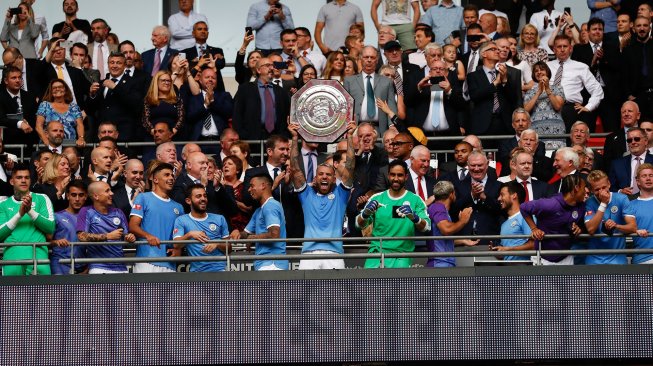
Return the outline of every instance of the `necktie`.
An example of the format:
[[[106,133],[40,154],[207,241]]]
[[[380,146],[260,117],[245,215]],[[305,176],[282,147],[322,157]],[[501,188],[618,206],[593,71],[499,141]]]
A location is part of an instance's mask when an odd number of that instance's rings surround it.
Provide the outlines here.
[[[265,118],[264,122],[266,131],[271,134],[274,129],[275,123],[275,116],[274,103],[270,87],[265,86],[264,88]]]
[[[129,198],[130,202],[133,202],[134,197],[136,193],[136,189],[134,189],[132,188]]]
[[[559,86],[561,83],[563,71],[563,61],[560,61],[559,63],[559,67],[556,72],[553,85],[555,86]]]
[[[154,60],[154,64],[152,69],[151,76],[155,76],[155,74],[159,71],[161,64],[161,49],[157,49],[156,52]]]
[[[368,152],[364,152],[362,156],[365,163],[367,164],[369,161],[370,157],[370,153]]]
[[[51,152],[54,154],[58,154],[58,150],[55,148],[51,148]]]
[[[276,179],[279,173],[279,168],[274,168],[273,171],[273,180]]]
[[[530,201],[528,186],[528,184],[529,182],[525,180],[522,181],[522,186],[524,187],[525,193],[525,197],[524,202],[526,202]]]
[[[209,112],[204,121],[203,127],[207,130],[211,130],[210,129],[212,122],[212,114]]]
[[[200,184],[202,182],[200,180],[196,179],[194,179],[194,183],[196,184]]]
[[[440,111],[441,107],[442,91],[432,91],[433,95],[431,105],[431,124],[434,129],[438,128],[440,124]]]
[[[56,66],[56,71],[58,80],[59,79],[64,80],[63,70],[62,66],[58,65],[60,66]]]
[[[633,185],[632,183],[633,189],[632,190],[633,194],[640,192],[637,184],[636,179],[637,172],[641,164],[641,157],[637,157],[635,167],[632,173],[632,179]]]
[[[599,83],[603,86],[604,85],[600,72],[597,67],[596,76],[596,78]],[[599,44],[594,44],[593,47],[593,53],[595,54],[600,47]]]
[[[206,45],[200,45],[199,48],[200,53],[200,57],[202,57],[205,53],[206,49]]]
[[[314,167],[313,158],[315,155],[315,153],[310,152],[305,154],[306,155],[308,159],[306,173],[306,179],[308,183],[309,183],[313,182],[314,178]]]
[[[403,84],[401,75],[399,72],[399,66],[395,66],[394,84],[396,89],[396,94],[399,95],[403,95]]]
[[[105,181],[106,177],[107,176],[102,175],[98,175],[97,180],[100,181]]]
[[[493,94],[493,107],[492,111],[493,113],[497,113],[499,109],[499,104],[498,93],[495,91]],[[497,74],[496,70],[492,70],[491,72],[490,70],[491,78],[491,83],[492,83],[496,80],[497,76]]]
[[[367,78],[366,88],[367,100],[367,115],[368,119],[374,119],[374,118],[376,114],[376,104],[375,100],[374,91],[371,82],[371,75],[369,75],[365,78]]]
[[[20,101],[19,96],[14,96],[13,98],[15,101],[17,107],[16,112],[18,114],[22,113],[22,107]]]
[[[111,78],[111,80],[113,83],[117,83],[118,81],[118,79],[116,78]]]
[[[282,86],[280,85],[281,83],[281,81],[277,79],[278,80],[274,80],[273,83],[278,86]]]
[[[308,52],[309,51],[305,50],[302,52],[302,56],[305,58],[307,56]]]
[[[100,42],[100,44],[98,44],[98,48],[97,57],[98,57],[97,62],[97,68],[100,73],[100,75],[105,75],[104,59],[102,47],[103,46]]]
[[[126,69],[125,71],[125,75],[127,76],[131,76],[130,75],[131,70],[130,69]]]
[[[466,167],[465,169],[464,167],[460,169],[459,174],[459,180],[462,181],[466,178]]]
[[[476,65],[477,51],[472,51],[470,59],[470,63],[468,65],[468,70],[467,74],[468,74],[475,71],[476,67]]]
[[[421,200],[426,201],[425,195],[422,186],[421,182],[422,178],[423,177],[419,176],[417,178],[417,185],[418,195],[423,199]]]

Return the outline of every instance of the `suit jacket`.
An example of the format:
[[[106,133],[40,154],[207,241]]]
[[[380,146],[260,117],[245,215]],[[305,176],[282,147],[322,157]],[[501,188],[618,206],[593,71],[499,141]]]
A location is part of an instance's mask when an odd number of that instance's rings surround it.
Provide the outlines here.
[[[137,85],[142,95],[145,96],[150,85],[152,77],[148,74],[142,70],[134,69],[134,73],[132,75],[130,72],[130,76],[135,84]]]
[[[544,181],[539,180],[535,179],[531,179],[531,186],[533,193],[533,197],[529,197],[530,200],[536,200],[542,198],[548,197],[549,193],[549,185]]]
[[[641,71],[643,67],[643,62],[646,61],[648,70],[653,70],[653,41],[649,40],[645,45],[638,41],[633,34],[629,45],[622,50],[622,80],[623,92],[622,99],[624,100],[631,95],[636,97],[645,90],[653,87],[653,72],[649,72],[647,77],[644,77]],[[643,56],[646,52],[646,57]],[[636,99],[635,101],[639,103]]]
[[[70,77],[73,87],[73,91],[75,99],[81,110],[86,110],[86,103],[91,83],[87,79],[83,72],[81,70],[69,65],[64,65]],[[44,77],[41,82],[41,90],[45,92],[50,81],[58,78],[55,68],[51,64],[41,60],[42,64]]]
[[[5,144],[26,144],[31,145],[38,142],[38,137],[35,130],[26,135],[22,130],[17,127],[18,117],[16,114],[18,110],[18,103],[11,96],[4,85],[0,87],[0,126],[3,127],[3,140]],[[22,106],[22,119],[25,119],[34,130],[37,107],[34,96],[32,94],[21,89],[20,92],[20,98]]]
[[[188,135],[191,140],[197,140],[200,138],[204,123],[210,113],[217,128],[217,136],[220,136],[223,130],[228,127],[228,122],[232,115],[234,106],[233,99],[228,92],[215,90],[213,102],[206,109],[204,105],[204,97],[202,93],[195,95],[189,95],[187,102],[186,128],[188,128]]]
[[[497,161],[501,162],[502,166],[509,167],[510,158],[510,154],[512,150],[518,146],[518,142],[516,137],[512,137],[512,138],[500,140],[499,141],[497,156]],[[536,154],[544,154],[546,150],[545,144],[541,141],[538,141],[538,145],[536,150]]]
[[[436,183],[436,179],[428,174],[423,177],[426,183],[426,190],[424,193],[426,199],[433,195],[433,189]],[[409,191],[417,195],[419,195],[418,191],[413,183],[412,175],[409,174],[406,179],[405,188]]]
[[[154,66],[154,62],[156,51],[155,47],[142,53],[141,57],[143,62],[143,70],[146,74],[151,75]],[[177,54],[180,51],[170,48],[172,47],[168,46],[165,54],[161,60],[160,66],[160,70],[168,69],[168,67],[173,56]]]
[[[354,182],[365,192],[369,191],[374,183],[376,182],[380,169],[388,165],[388,157],[386,151],[382,148],[378,146],[374,146],[369,159],[364,159],[361,155],[356,157],[356,161],[354,171]]]
[[[244,83],[240,85],[234,99],[233,125],[242,140],[264,140],[272,134],[277,134],[289,136],[287,129],[287,118],[289,115],[290,103],[290,99],[287,93],[279,86],[273,85],[273,89],[275,100],[275,115],[276,117],[274,130],[269,134],[261,120],[262,101],[259,92],[259,88],[258,81]]]
[[[461,58],[461,60],[463,64],[465,69],[465,73],[467,74],[468,68],[468,64],[470,60],[471,54],[471,50],[468,50],[468,52],[463,54]],[[481,66],[482,68],[482,57],[480,57],[480,48],[479,51],[477,58],[477,65],[476,70],[478,70]]]
[[[361,121],[361,113],[365,96],[366,82],[363,78],[363,73],[344,78],[344,87],[351,95],[354,99],[354,116],[357,121]],[[396,111],[397,107],[395,97],[394,84],[390,79],[375,73],[373,79],[374,96],[387,102],[391,110]],[[378,116],[378,123],[377,130],[380,136],[389,128],[389,117],[379,109],[377,112]]]
[[[96,42],[91,42],[87,44],[88,52],[88,54],[92,59],[94,55],[94,43]],[[109,53],[114,52],[118,52],[118,45],[112,44],[108,44],[109,51],[104,50],[102,51]],[[106,72],[108,72],[108,63],[105,67]]]
[[[219,187],[216,191],[211,180],[206,187],[208,203],[207,201],[207,212],[221,215],[228,217],[236,214],[237,210],[236,203],[232,195],[230,195],[224,187]],[[194,184],[193,180],[183,171],[176,180],[171,193],[170,196],[173,200],[179,203],[183,206],[186,213],[190,213],[190,206],[185,202],[186,197],[185,193],[188,186]]]
[[[274,199],[280,202],[283,208],[286,222],[286,231],[287,237],[299,238],[304,236],[304,222],[302,206],[297,194],[294,190],[292,183],[286,184],[283,180],[279,187],[273,191],[273,195]],[[263,166],[248,169],[245,174],[243,192],[243,201],[247,206],[258,207],[259,203],[252,198],[248,191],[250,185],[250,181],[252,177],[265,174],[269,175],[266,164],[261,165]]]
[[[599,73],[606,86],[607,91],[613,91],[614,88],[621,91],[621,84],[620,77],[622,62],[618,42],[604,38],[602,45],[603,53],[603,57],[598,61],[596,65],[592,66],[592,60],[594,56],[594,51],[591,44],[576,45],[573,50],[572,59],[583,63],[589,66],[592,73],[596,77]],[[621,93],[613,93],[616,94],[623,94]]]
[[[40,35],[40,24],[35,24],[32,18],[28,19],[27,23],[20,36],[18,34],[19,30],[18,25],[12,23],[8,23],[5,17],[5,22],[0,35],[0,39],[7,41],[9,46],[18,48],[25,59],[37,59],[36,50],[34,46],[35,41]]]
[[[484,187],[484,191],[486,195],[486,201],[477,200],[475,203],[471,195],[471,177],[469,173],[463,181],[457,179],[452,182],[454,186],[457,200],[452,205],[450,209],[450,216],[453,218],[458,218],[460,211],[467,207],[472,207],[473,211],[470,220],[457,235],[472,235],[476,234],[485,235],[492,235],[499,234],[499,219],[501,215],[501,211],[498,199],[500,183],[494,179],[488,178]],[[482,240],[478,245],[481,248],[486,248],[489,242],[486,240]]]
[[[27,90],[37,101],[37,104],[41,100],[43,95],[45,91],[43,88],[42,78],[44,78],[43,73],[43,65],[40,60],[32,59],[25,59],[25,78],[26,82]]]
[[[144,96],[141,92],[139,87],[130,76],[123,75],[113,90],[101,86],[94,98],[89,98],[89,110],[93,112],[99,121],[103,121],[107,120],[112,121],[116,124],[120,132],[119,137],[119,141],[131,141],[141,135],[142,135],[139,120],[142,112],[143,100]]]
[[[610,167],[612,162],[623,157],[626,152],[628,151],[626,141],[626,134],[623,128],[621,128],[615,132],[611,133],[606,137],[604,145],[604,149],[603,158],[605,171],[610,172]]]
[[[466,131],[471,134],[482,135],[488,132],[509,133],[514,132],[511,125],[511,119],[512,111],[518,106],[523,105],[523,100],[521,96],[521,71],[508,67],[508,76],[506,84],[500,84],[496,87],[491,83],[486,75],[485,71],[482,67],[467,76],[469,95],[474,104],[471,116],[470,126],[466,126]],[[491,131],[491,127],[494,96],[495,91],[497,93],[499,104],[499,108],[498,113],[502,122],[502,126],[493,126],[500,131]]]
[[[419,71],[412,71],[408,80],[404,82],[405,99],[404,100],[407,107],[407,125],[422,128],[427,117],[431,106],[431,92],[430,88],[425,88],[420,92],[417,88],[418,83],[425,77],[425,68],[419,68],[414,65]],[[462,92],[462,86],[454,72],[450,72],[447,76],[452,88],[449,94],[443,93],[444,98],[443,103],[444,112],[446,117],[449,128],[445,131],[438,131],[437,134],[447,134],[460,135],[459,111],[465,107],[465,102]]]
[[[620,189],[628,187],[632,187],[631,181],[632,175],[631,162],[633,158],[632,154],[616,159],[612,162],[608,176],[611,184],[610,190],[615,193]],[[647,152],[642,163],[646,163],[653,164],[653,156]]]
[[[224,57],[224,53],[222,49],[217,47],[206,45],[205,55],[208,54],[214,56],[218,54],[223,57],[217,60],[216,59],[217,78],[217,82],[216,89],[220,91],[225,91],[225,87],[223,78],[220,70],[224,68],[226,64]],[[186,53],[186,57],[188,61],[191,72],[195,74],[197,71],[193,69],[199,62],[197,48],[194,46],[185,49],[180,52]]]
[[[128,196],[125,184],[126,183],[120,182],[111,188],[114,194],[113,197],[113,206],[123,211],[123,212],[128,219],[131,212],[132,207]]]

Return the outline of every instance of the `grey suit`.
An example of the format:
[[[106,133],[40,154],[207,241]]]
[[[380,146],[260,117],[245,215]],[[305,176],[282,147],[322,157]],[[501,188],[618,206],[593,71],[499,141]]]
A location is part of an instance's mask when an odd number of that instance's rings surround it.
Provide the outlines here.
[[[27,24],[20,38],[18,36],[18,25],[9,23],[11,21],[5,18],[5,22],[0,35],[0,41],[4,42],[8,42],[10,47],[17,47],[25,59],[36,59],[37,57],[34,41],[39,37],[41,28],[39,24],[35,24],[32,19],[28,20]]]
[[[365,86],[366,82],[363,78],[363,73],[346,77],[344,81],[344,87],[351,95],[354,99],[354,116],[357,121],[360,121],[361,111],[365,96]],[[397,107],[393,82],[388,78],[377,73],[373,75],[373,82],[374,96],[387,102],[390,109],[396,113]],[[389,119],[387,115],[379,109],[378,112],[378,123],[377,130],[380,136],[388,129],[389,123]]]

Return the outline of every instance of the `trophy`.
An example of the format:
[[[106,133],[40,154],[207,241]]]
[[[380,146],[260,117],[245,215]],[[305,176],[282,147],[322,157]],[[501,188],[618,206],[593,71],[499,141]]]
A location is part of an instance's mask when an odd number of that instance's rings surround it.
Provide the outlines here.
[[[346,132],[348,122],[353,119],[353,107],[354,99],[337,80],[330,80],[312,79],[294,94],[291,100],[290,122],[300,123],[299,135],[307,142],[328,143],[334,142]]]

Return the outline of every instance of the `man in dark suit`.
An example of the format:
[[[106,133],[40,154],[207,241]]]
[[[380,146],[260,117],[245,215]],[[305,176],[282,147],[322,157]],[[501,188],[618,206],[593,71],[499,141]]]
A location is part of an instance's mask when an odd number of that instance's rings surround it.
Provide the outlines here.
[[[38,137],[34,130],[37,107],[34,96],[28,92],[21,89],[23,81],[21,70],[13,66],[7,66],[3,71],[3,84],[0,88],[0,124],[3,128],[3,140],[15,144],[28,144],[28,154],[31,153],[32,145],[38,141]]]
[[[120,132],[119,141],[132,141],[142,135],[144,131],[139,126],[139,119],[141,115],[142,101],[145,96],[141,94],[139,86],[128,76],[124,75],[125,63],[125,57],[122,53],[114,52],[108,58],[109,77],[102,81],[102,85],[94,82],[90,89],[90,95],[89,106],[92,111],[96,113],[98,120],[103,121],[108,120],[114,122]]]
[[[273,74],[273,64],[268,58],[262,58],[257,63],[257,71],[258,77],[256,81],[245,83],[240,85],[234,99],[233,126],[242,140],[256,140],[265,139],[274,134],[287,136],[287,118],[289,114],[290,100],[288,94],[280,87],[269,83]]]
[[[512,127],[515,132],[515,136],[504,140],[500,140],[497,153],[496,160],[501,162],[502,166],[508,166],[509,164],[511,151],[517,146],[522,132],[527,129],[531,129],[531,121],[529,113],[521,107],[516,109],[512,113]],[[544,143],[538,140],[536,151],[542,153],[544,153],[546,149]]]
[[[520,151],[514,154],[510,161],[510,165],[511,171],[515,172],[515,181],[524,187],[526,192],[525,202],[542,198],[547,197],[549,188],[548,184],[544,181],[536,179],[533,179],[532,175],[533,171],[533,154],[527,150],[522,148]]]
[[[507,70],[507,78],[510,86],[508,90],[510,94],[510,100],[512,104],[509,108],[513,111],[518,108],[523,106],[522,79],[522,75],[521,70],[508,65]],[[495,42],[499,50],[499,63],[505,64],[509,59],[511,55],[510,49],[511,45],[508,37],[500,37]]]
[[[151,75],[147,73],[140,69],[137,69],[134,64],[136,53],[135,46],[130,40],[126,40],[121,42],[119,46],[119,50],[125,57],[125,75],[131,77],[134,82],[141,89],[139,89],[142,95],[145,96],[151,82]]]
[[[376,106],[375,99],[380,99],[386,101],[390,109],[396,113],[397,107],[393,82],[388,78],[382,76],[375,72],[378,55],[376,48],[369,46],[365,46],[362,52],[362,73],[355,75],[346,77],[344,83],[344,87],[351,95],[354,99],[354,115],[356,120],[370,122],[374,124],[380,136],[389,128],[390,122],[388,115],[382,111]]]
[[[633,127],[627,131],[627,141],[630,154],[614,160],[611,165],[608,176],[611,184],[610,190],[614,192],[620,192],[629,195],[635,194],[639,192],[636,181],[636,170],[641,164],[648,163],[653,163],[653,155],[649,154],[647,149],[648,143],[647,133],[638,127]]]
[[[233,109],[233,100],[230,94],[225,91],[219,91],[217,88],[217,75],[214,69],[210,68],[204,68],[200,73],[199,81],[201,88],[201,93],[197,95],[190,95],[188,98],[186,125],[189,139],[193,141],[218,141],[224,129],[228,127],[228,122],[232,115]],[[219,153],[219,147],[208,145],[204,148],[214,148],[213,153]]]
[[[37,103],[40,101],[44,91],[41,84],[41,72],[42,70],[40,61],[35,59],[25,59],[17,48],[13,47],[8,47],[3,51],[2,58],[4,67],[13,66],[22,71],[22,78],[23,82],[21,88],[30,93]]]
[[[651,18],[639,17],[634,20],[634,33],[628,46],[623,49],[622,54],[623,71],[622,84],[624,88],[624,96],[640,105],[644,113],[644,117],[648,119],[653,115],[653,94],[650,89],[653,88],[653,52],[653,42],[650,36],[651,28]]]
[[[462,55],[461,60],[465,68],[466,74],[469,74],[482,66],[480,51],[480,47],[483,40],[487,40],[487,37],[483,37],[483,33],[482,29],[480,25],[476,23],[471,23],[468,27],[466,31],[466,36],[468,40],[472,36],[480,39],[477,40],[475,39],[468,42],[468,51]]]
[[[123,174],[125,179],[124,183],[120,182],[112,188],[114,194],[113,199],[113,205],[117,208],[121,209],[125,215],[125,217],[129,217],[134,200],[137,195],[145,191],[144,172],[144,167],[141,161],[137,159],[131,159],[126,162]]]
[[[74,96],[75,101],[79,106],[81,110],[86,110],[86,101],[89,91],[91,83],[87,79],[82,71],[65,63],[66,50],[60,46],[61,39],[56,39],[50,42],[50,49],[41,64],[42,69],[41,90],[46,91],[50,81],[58,78],[64,80],[72,91]]]
[[[629,150],[626,141],[626,134],[629,129],[638,125],[641,114],[638,104],[632,101],[625,101],[621,107],[621,124],[622,128],[608,135],[605,140],[603,157],[605,169],[606,171],[610,171],[610,166],[613,161],[622,157]]]
[[[285,167],[289,157],[289,142],[288,138],[278,135],[272,135],[266,140],[265,149],[268,157],[265,164],[259,167],[248,169],[245,174],[243,192],[243,203],[249,206],[257,207],[259,205],[251,196],[248,191],[250,184],[250,180],[254,177],[266,174],[275,181],[276,188],[272,193],[275,200],[279,201],[282,205],[286,222],[286,227],[287,237],[291,237],[296,238],[303,237],[304,231],[304,223],[302,206],[290,180],[290,176],[286,170]]]
[[[553,160],[546,155],[546,151],[544,147],[540,145],[539,136],[535,130],[527,129],[521,133],[518,146],[527,150],[533,155],[533,163],[532,176],[543,182],[548,182],[553,176]]]
[[[604,38],[604,21],[598,18],[593,18],[588,21],[589,39],[589,43],[585,44],[575,45],[572,55],[572,59],[586,64],[603,88],[604,97],[595,113],[601,117],[604,131],[609,132],[614,132],[619,129],[617,111],[623,95],[620,77],[621,65],[621,54],[619,50],[619,44],[615,41],[610,41]]]
[[[427,206],[434,201],[433,194],[433,189],[436,183],[435,179],[432,175],[428,174],[430,169],[430,152],[428,148],[422,145],[419,145],[414,147],[411,153],[409,169],[410,179],[407,177],[405,185],[407,190],[416,194],[426,202]]]
[[[479,20],[479,24],[481,25],[484,35],[485,34],[492,40],[496,40],[502,37],[497,33],[497,29],[498,23],[496,15],[490,12],[487,12],[480,16]]]
[[[210,181],[207,176],[208,160],[205,154],[201,152],[194,152],[189,155],[186,162],[186,168],[175,181],[171,194],[171,198],[182,205],[186,213],[190,212],[190,207],[185,201],[186,194],[186,189],[191,185],[199,183],[206,187],[207,195],[207,212],[218,214],[228,217],[235,214],[237,210],[236,203],[232,196],[228,194],[226,189],[220,185],[220,178],[221,174],[216,174],[214,180]]]
[[[223,92],[225,91],[225,87],[222,75],[220,70],[224,68],[226,64],[224,57],[224,51],[220,48],[211,46],[206,44],[209,34],[208,24],[202,21],[198,21],[193,26],[192,34],[196,42],[195,46],[180,51],[186,54],[186,57],[189,62],[189,67],[194,75],[201,71],[201,65],[198,65],[202,57],[206,59],[210,56],[215,59],[215,68],[217,84],[216,85],[216,90]]]
[[[354,182],[360,186],[364,192],[368,192],[376,181],[379,170],[388,165],[388,156],[385,150],[379,146],[375,145],[376,140],[378,135],[373,126],[368,123],[363,123],[358,125],[357,134],[359,146],[356,161],[354,175]]]
[[[559,193],[561,189],[561,185],[563,178],[569,175],[577,174],[584,179],[587,177],[587,174],[579,173],[578,170],[580,166],[580,160],[579,156],[573,148],[569,147],[564,147],[557,150],[555,154],[553,166],[556,171],[557,177],[550,182],[549,191],[549,197]]]
[[[274,66],[273,70],[273,74],[270,82],[275,85],[279,86],[283,88],[283,90],[287,92],[290,97],[291,93],[291,89],[296,88],[295,78],[289,78],[290,74],[284,74],[284,72],[288,72],[288,69],[280,69]],[[268,55],[268,59],[274,64],[279,64],[283,63],[287,65],[287,62],[284,62],[282,57],[276,53],[272,53]],[[294,35],[294,32],[291,33]]]
[[[152,76],[154,76],[158,71],[167,69],[174,55],[178,54],[178,51],[169,47],[170,33],[167,27],[159,25],[153,28],[151,39],[154,48],[147,51],[143,52],[141,56],[143,64],[143,71]]]
[[[396,91],[401,88],[406,92],[405,86],[410,77],[412,72],[420,71],[420,68],[416,65],[410,64],[404,56],[403,58],[402,47],[398,41],[392,40],[385,43],[383,47],[383,53],[385,56],[387,63],[385,64],[392,66],[396,71],[394,81]],[[382,67],[377,62],[378,68]]]
[[[109,33],[109,28],[105,20],[97,18],[91,22],[92,42],[87,43],[88,53],[92,60],[92,68],[99,71],[101,76],[109,72],[108,65],[108,56],[113,52],[118,52],[118,45],[107,43],[107,37]]]

